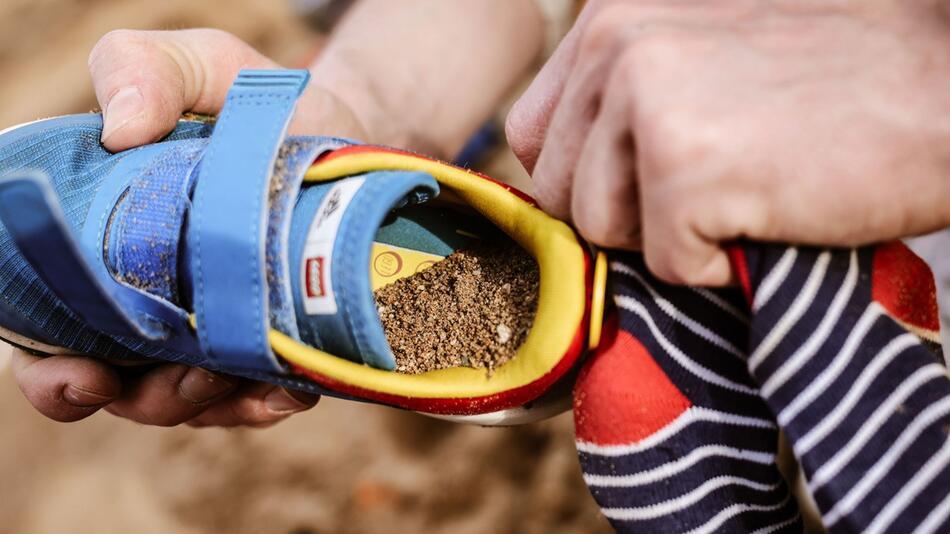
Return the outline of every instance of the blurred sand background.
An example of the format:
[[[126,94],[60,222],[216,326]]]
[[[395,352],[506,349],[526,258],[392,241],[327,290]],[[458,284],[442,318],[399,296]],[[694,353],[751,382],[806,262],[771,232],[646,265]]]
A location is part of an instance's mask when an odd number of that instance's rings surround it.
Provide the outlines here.
[[[305,534],[327,533],[476,532],[606,532],[610,531],[583,484],[573,447],[572,422],[569,413],[540,424],[511,429],[492,429],[455,425],[392,409],[326,399],[315,409],[265,431],[142,427],[102,413],[82,422],[67,425],[50,422],[34,412],[20,395],[8,369],[8,349],[3,346],[0,357],[0,533],[203,533],[207,532]],[[231,31],[286,65],[298,65],[318,49],[321,37],[296,17],[282,0],[187,1],[183,0],[2,0],[0,10],[0,128],[37,118],[94,109],[95,102],[86,70],[87,54],[100,35],[115,28],[167,29],[212,26]],[[524,182],[509,154],[501,153],[489,168],[500,179]]]

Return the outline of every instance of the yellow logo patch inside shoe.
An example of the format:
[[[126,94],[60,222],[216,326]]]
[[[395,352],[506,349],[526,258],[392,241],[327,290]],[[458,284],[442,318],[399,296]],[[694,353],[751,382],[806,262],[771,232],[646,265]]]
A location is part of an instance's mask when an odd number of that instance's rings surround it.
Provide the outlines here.
[[[442,256],[382,243],[374,242],[372,247],[370,265],[371,286],[374,291],[395,281],[409,276],[425,269],[444,259]]]

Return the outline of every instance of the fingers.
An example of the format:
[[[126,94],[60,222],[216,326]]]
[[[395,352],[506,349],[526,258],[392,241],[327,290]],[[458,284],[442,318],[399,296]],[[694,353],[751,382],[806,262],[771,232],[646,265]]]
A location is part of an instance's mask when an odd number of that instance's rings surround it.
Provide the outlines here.
[[[613,52],[623,45],[622,19],[601,14],[586,27],[583,37],[571,35],[578,44],[564,51],[565,58],[551,67],[547,76],[556,79],[557,94],[539,95],[540,89],[531,88],[522,99],[528,99],[521,110],[516,108],[508,121],[509,139],[515,139],[512,149],[533,173],[535,195],[542,208],[553,216],[567,221],[571,221],[571,193],[573,186],[574,171],[592,123],[600,111],[600,101],[603,89],[616,58]],[[541,78],[536,84],[550,84],[550,79]],[[562,79],[569,77],[562,90]]]
[[[604,97],[602,108],[587,137],[573,180],[575,184],[572,190],[571,209],[575,227],[589,241],[604,248],[629,249],[639,248],[641,239],[638,191],[634,142],[631,127],[631,96],[625,78],[628,74],[627,69],[619,68],[613,72]]]
[[[716,31],[670,30],[655,35],[632,51],[636,72],[648,71],[652,76],[630,80],[635,72],[629,71],[627,80],[635,108],[630,119],[637,143],[637,177],[639,185],[644,257],[650,270],[658,277],[670,283],[703,286],[720,286],[730,284],[733,274],[728,256],[721,244],[747,234],[751,228],[761,226],[767,201],[754,179],[762,170],[754,165],[755,154],[750,151],[755,131],[736,119],[737,115],[714,105],[728,99],[725,86],[719,86],[723,77],[706,76],[703,87],[678,83],[694,71],[697,58],[715,59],[723,46]]]
[[[166,364],[154,369],[127,385],[127,393],[106,408],[110,413],[144,424],[163,426],[172,426],[185,423],[198,427],[209,426],[248,426],[261,427],[270,425],[314,406],[318,400],[317,396],[287,390],[271,384],[241,381],[235,377],[218,375],[199,368],[192,368],[178,364]]]
[[[121,380],[108,364],[90,358],[77,356],[61,356],[39,357],[30,355],[19,349],[14,349],[12,355],[12,367],[16,382],[27,399],[40,413],[54,420],[62,422],[72,422],[88,417],[120,395],[121,389]]]
[[[89,66],[97,98],[104,114],[103,145],[110,150],[117,151],[155,141],[170,132],[183,112],[217,113],[222,106],[229,87],[241,68],[273,68],[275,64],[232,35],[218,30],[199,29],[165,32],[120,30],[109,33],[100,40],[89,56]]]
[[[12,355],[12,367],[16,381],[29,402],[43,415],[60,422],[76,421],[91,415],[103,407],[112,414],[143,424],[171,427],[186,422],[196,427],[211,426],[269,426],[317,404],[319,396],[284,389],[270,384],[255,382],[240,383],[238,378],[220,376],[205,370],[177,364],[163,364],[148,371],[136,378],[128,379],[124,385],[117,371],[107,362],[80,356],[62,356],[36,357],[15,348]]]
[[[199,368],[194,368],[179,364],[163,364],[126,383],[122,396],[110,404],[106,410],[113,414],[144,424],[163,426],[173,426],[186,422],[199,415],[216,401],[223,399],[237,387],[237,379],[230,377],[224,377]]]
[[[689,0],[629,3],[604,0],[588,4],[585,18],[509,115],[507,129],[510,144],[532,174],[538,204],[553,216],[572,222],[586,239],[605,248],[643,249],[648,263],[657,275],[670,282],[720,286],[732,280],[729,261],[719,244],[743,235],[762,215],[761,207],[749,207],[757,193],[748,189],[748,155],[737,149],[750,132],[728,132],[734,119],[729,107],[739,101],[728,74],[711,67],[710,51],[720,34],[732,35],[735,26],[763,9],[757,3],[740,1],[723,5]],[[687,81],[705,73],[702,84]],[[714,98],[717,89],[725,92]]]
[[[524,167],[529,173],[533,172],[555,110],[560,99],[566,81],[576,62],[578,45],[580,40],[582,24],[578,21],[543,67],[529,87],[515,103],[507,116],[505,128],[509,145]]]
[[[311,408],[317,404],[319,396],[282,388],[274,385],[254,382],[246,385],[232,395],[216,403],[187,424],[197,427],[217,426],[226,427],[243,426],[264,427],[272,425],[294,414]]]
[[[682,201],[685,194],[701,195],[698,191],[687,188],[670,187],[661,193],[644,184],[643,190],[642,225],[644,258],[650,271],[659,278],[669,283],[696,286],[724,286],[733,283],[734,275],[729,258],[721,243],[724,238],[707,236],[702,229],[709,229],[697,222],[704,219],[716,222],[717,227],[732,217],[722,215],[729,213],[749,214],[744,207],[732,207],[741,203],[734,202],[735,198],[721,192],[700,196],[702,202]],[[724,230],[719,234],[732,237],[740,235],[741,230]]]
[[[651,31],[654,26],[668,24],[666,18],[687,19],[698,18],[702,6],[692,1],[681,2],[601,3],[607,6],[598,8],[595,3],[565,43],[562,58],[555,57],[548,73],[543,72],[522,98],[509,117],[507,128],[513,150],[532,173],[536,197],[540,205],[553,216],[570,221],[573,175],[592,124],[599,113],[606,86],[624,51],[639,34]]]
[[[527,89],[512,107],[506,121],[506,133],[509,145],[527,171],[533,173],[556,110],[559,106],[566,86],[583,54],[581,50],[585,48],[584,41],[592,39],[596,41],[602,37],[600,30],[591,30],[590,26],[597,20],[604,20],[612,17],[612,7],[607,7],[615,0],[591,0],[580,14],[571,29],[563,39]]]

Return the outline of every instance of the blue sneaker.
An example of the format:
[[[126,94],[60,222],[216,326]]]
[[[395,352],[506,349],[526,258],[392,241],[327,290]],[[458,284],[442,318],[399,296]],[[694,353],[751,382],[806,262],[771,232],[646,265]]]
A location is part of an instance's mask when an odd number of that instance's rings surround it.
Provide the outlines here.
[[[95,114],[61,117],[18,126],[0,134],[0,338],[37,353],[80,353],[109,358],[152,358],[183,363],[315,393],[378,403],[485,424],[516,423],[548,416],[567,407],[568,379],[588,345],[592,266],[588,251],[570,227],[543,214],[526,195],[475,173],[409,153],[325,137],[285,137],[296,100],[310,78],[306,71],[243,71],[234,83],[218,121],[184,120],[163,141],[112,155],[100,145],[101,117]],[[488,376],[483,370],[456,368],[415,375],[398,373],[374,303],[371,265],[388,246],[438,259],[465,245],[471,227],[486,235],[499,231],[510,236],[538,261],[542,280],[534,326],[515,357]]]

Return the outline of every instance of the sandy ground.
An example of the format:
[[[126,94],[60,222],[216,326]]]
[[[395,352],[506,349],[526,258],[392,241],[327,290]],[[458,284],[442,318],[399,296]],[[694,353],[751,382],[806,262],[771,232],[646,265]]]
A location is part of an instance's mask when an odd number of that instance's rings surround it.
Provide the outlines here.
[[[572,444],[573,432],[569,413],[546,423],[513,429],[488,429],[450,424],[391,409],[326,399],[316,409],[264,431],[143,427],[102,414],[68,426],[43,419],[27,405],[11,379],[3,346],[0,365],[0,533],[193,533],[216,532],[289,534],[387,532],[606,532],[610,530],[583,485]],[[84,65],[88,51],[100,35],[113,28],[173,28],[215,26],[234,32],[288,65],[312,52],[320,38],[295,19],[283,3],[270,0],[195,1],[95,0],[2,0],[0,10],[0,128],[39,117],[90,110],[95,104]],[[514,174],[510,155],[504,155],[490,167],[497,176],[524,181]]]
[[[22,533],[196,533],[213,532],[293,534],[387,532],[525,532],[609,532],[582,483],[571,441],[572,423],[569,416],[515,429],[491,429],[451,424],[396,410],[328,399],[312,411],[267,430],[208,430],[148,428],[101,414],[80,423],[65,425],[48,421],[35,414],[19,394],[8,371],[0,374],[0,475],[0,531]]]

